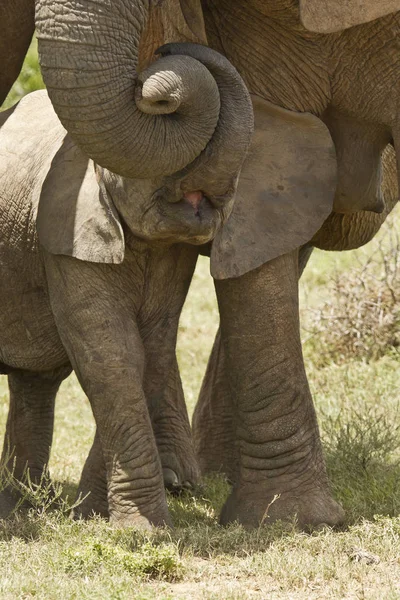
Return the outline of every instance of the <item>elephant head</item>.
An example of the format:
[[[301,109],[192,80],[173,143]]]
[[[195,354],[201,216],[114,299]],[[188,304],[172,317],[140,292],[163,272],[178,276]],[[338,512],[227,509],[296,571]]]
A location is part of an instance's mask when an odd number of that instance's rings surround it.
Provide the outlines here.
[[[253,111],[250,97],[244,84],[237,72],[224,57],[207,47],[194,44],[166,44],[159,51],[164,57],[151,65],[139,78],[144,83],[137,102],[146,112],[148,91],[163,76],[165,62],[174,59],[175,71],[182,65],[190,71],[194,62],[194,73],[205,71],[205,76],[218,91],[218,120],[211,140],[195,159],[178,171],[167,175],[154,172],[149,177],[125,177],[95,163],[79,148],[61,126],[52,109],[46,92],[38,93],[22,101],[17,111],[19,122],[30,116],[30,127],[34,129],[37,123],[51,131],[53,126],[56,133],[51,135],[42,172],[43,184],[36,187],[41,191],[37,220],[38,235],[43,246],[52,254],[61,254],[92,262],[119,263],[124,260],[125,238],[131,234],[147,241],[170,244],[182,242],[198,245],[210,242],[232,211],[240,170],[250,143],[253,127]],[[168,164],[165,148],[160,141],[160,162]],[[38,107],[35,121],[31,121],[36,102]],[[168,71],[163,92],[170,81]],[[176,100],[173,94],[168,101],[173,104]],[[160,104],[160,113],[163,114],[164,104]],[[187,74],[184,81],[192,81]]]

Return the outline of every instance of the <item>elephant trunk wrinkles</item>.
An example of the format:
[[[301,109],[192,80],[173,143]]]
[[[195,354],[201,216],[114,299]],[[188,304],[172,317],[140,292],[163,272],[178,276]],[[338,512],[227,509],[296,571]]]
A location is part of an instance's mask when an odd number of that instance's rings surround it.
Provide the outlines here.
[[[189,165],[187,170],[189,174],[185,181],[186,189],[200,189],[205,179],[213,189],[207,190],[215,196],[223,195],[237,183],[232,179],[239,173],[249,146],[254,127],[253,110],[250,95],[243,81],[234,67],[221,55],[206,47],[196,44],[180,43],[178,44],[167,44],[159,49],[160,54],[178,57],[180,55],[193,58],[201,61],[213,75],[218,85],[221,106],[217,128],[206,148],[193,164]]]
[[[72,0],[65,9],[63,0],[37,0],[36,17],[41,67],[50,97],[61,122],[81,149],[100,165],[120,175],[133,178],[146,178],[174,173],[194,160],[206,146],[213,134],[218,122],[220,105],[217,82],[200,62],[190,57],[168,57],[161,59],[140,75],[136,73],[139,40],[148,16],[148,1]]]

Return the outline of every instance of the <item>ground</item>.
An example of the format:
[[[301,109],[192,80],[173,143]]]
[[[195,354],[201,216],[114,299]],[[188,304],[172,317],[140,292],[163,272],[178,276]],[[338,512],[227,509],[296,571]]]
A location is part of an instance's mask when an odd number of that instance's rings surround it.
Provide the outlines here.
[[[238,525],[220,528],[216,518],[230,487],[220,478],[209,479],[195,494],[169,500],[175,528],[141,535],[133,530],[117,530],[104,521],[74,522],[68,518],[70,500],[64,500],[59,511],[50,510],[45,494],[30,494],[36,508],[0,524],[0,599],[97,599],[244,599],[248,598],[299,599],[400,599],[400,485],[399,344],[399,278],[393,265],[400,265],[400,209],[396,211],[389,227],[384,227],[378,239],[359,251],[339,254],[316,252],[307,268],[301,287],[303,334],[306,364],[316,404],[333,492],[346,509],[347,521],[341,532],[325,529],[309,534],[299,533],[294,524],[266,526],[248,534]],[[189,411],[193,410],[218,320],[212,281],[208,273],[208,260],[200,260],[180,325],[178,353]],[[62,386],[57,402],[55,436],[49,468],[63,495],[73,498],[81,469],[95,429],[89,404],[73,375]],[[3,432],[8,408],[7,380],[4,376],[0,382],[0,436]],[[30,56],[32,70],[36,78],[34,55]],[[367,332],[359,323],[370,319]],[[339,330],[343,333],[340,339],[334,333]]]

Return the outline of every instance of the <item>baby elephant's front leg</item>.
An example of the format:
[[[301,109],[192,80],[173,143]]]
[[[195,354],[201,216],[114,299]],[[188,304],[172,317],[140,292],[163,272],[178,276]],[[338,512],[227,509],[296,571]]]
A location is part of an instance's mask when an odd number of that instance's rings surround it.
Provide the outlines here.
[[[134,295],[129,283],[133,275],[127,266],[122,266],[91,264],[68,257],[46,255],[46,267],[52,308],[60,336],[81,384],[91,403],[106,467],[109,515],[111,521],[123,525],[143,526],[168,524],[170,520],[166,503],[160,462],[148,412],[142,384],[144,365],[144,354],[142,344],[134,318],[135,310]]]

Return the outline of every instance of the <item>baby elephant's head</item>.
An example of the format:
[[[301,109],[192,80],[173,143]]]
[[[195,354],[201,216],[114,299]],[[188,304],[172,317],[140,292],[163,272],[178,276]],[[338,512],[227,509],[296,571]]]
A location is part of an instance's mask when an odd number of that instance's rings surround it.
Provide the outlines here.
[[[147,241],[170,244],[182,242],[198,245],[211,241],[232,210],[238,178],[251,140],[253,129],[253,112],[251,99],[244,83],[236,70],[225,57],[205,46],[184,43],[166,45],[158,51],[163,56],[139,75],[134,94],[136,107],[136,132],[142,143],[129,161],[131,168],[128,173],[94,155],[88,162],[87,153],[67,135],[54,158],[42,189],[37,222],[40,241],[51,252],[71,255],[81,259],[97,262],[122,262],[124,254],[124,229],[128,228],[135,236]],[[149,144],[153,149],[150,162],[143,160],[149,153]]]
[[[159,164],[164,165],[161,176],[151,173],[150,177],[122,177],[108,170],[97,167],[98,176],[102,179],[114,205],[131,231],[136,235],[148,240],[202,244],[212,240],[218,228],[231,213],[239,173],[249,146],[253,129],[253,111],[250,97],[240,76],[227,59],[209,48],[192,44],[169,44],[159,50],[163,57],[154,63],[140,76],[141,84],[136,91],[136,102],[142,111],[149,114],[162,113],[164,117],[177,122],[193,118],[193,113],[203,114],[208,103],[217,104],[218,108],[212,134],[200,153],[184,167],[171,174],[166,145],[160,143]],[[191,143],[188,137],[198,138],[198,130],[203,130],[203,124],[197,124],[193,130],[184,129],[180,142],[181,149],[173,147],[173,154],[187,155],[187,148]],[[180,58],[185,68],[176,76]],[[174,73],[170,69],[170,59],[174,61]],[[196,70],[192,69],[190,59],[196,62]],[[204,83],[211,76],[210,89]],[[157,154],[152,160],[157,163]]]
[[[207,243],[214,238],[218,229],[230,214],[237,185],[238,171],[225,178],[222,173],[220,180],[217,174],[213,176],[204,172],[194,185],[189,177],[173,176],[148,180],[137,180],[124,178],[97,167],[98,177],[102,179],[107,193],[122,219],[134,235],[145,240],[170,244],[180,242],[198,245]]]

